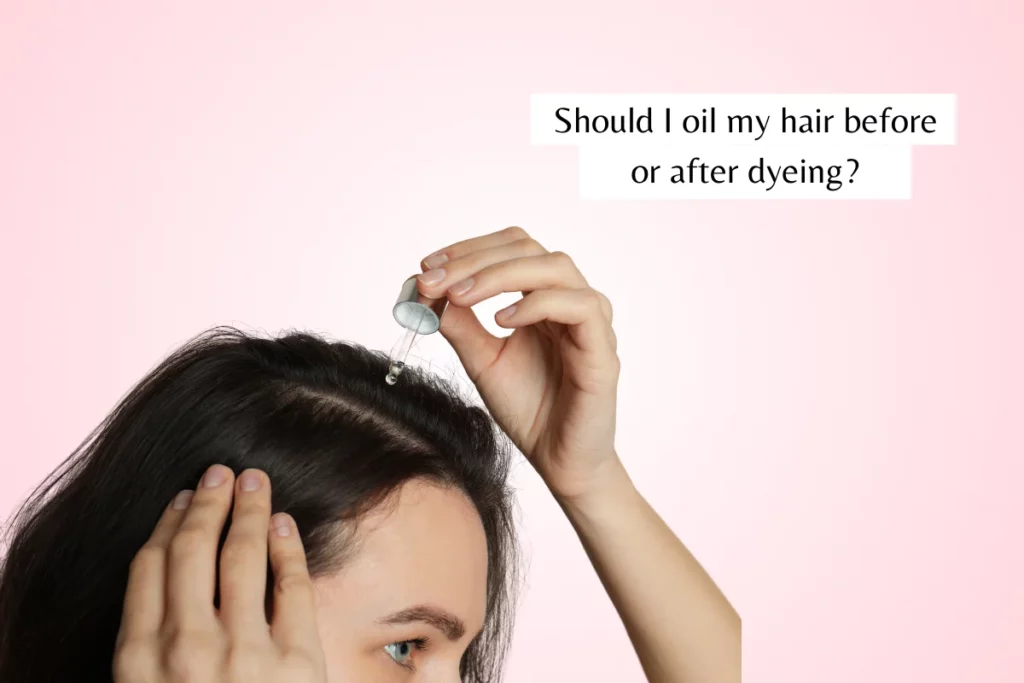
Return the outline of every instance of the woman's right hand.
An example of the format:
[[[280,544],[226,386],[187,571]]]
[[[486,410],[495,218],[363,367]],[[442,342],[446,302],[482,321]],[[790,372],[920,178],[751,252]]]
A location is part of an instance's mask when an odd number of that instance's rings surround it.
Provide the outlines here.
[[[326,680],[323,653],[315,621],[313,589],[304,552],[294,521],[284,513],[271,517],[270,482],[265,474],[254,469],[243,472],[236,482],[231,469],[217,465],[207,471],[194,494],[183,490],[168,507],[150,538],[132,562],[114,660],[114,681],[120,683],[322,683]],[[275,583],[272,621],[268,623],[265,607],[268,550]],[[230,510],[233,519],[219,559],[220,606],[213,605],[217,583],[218,541]]]

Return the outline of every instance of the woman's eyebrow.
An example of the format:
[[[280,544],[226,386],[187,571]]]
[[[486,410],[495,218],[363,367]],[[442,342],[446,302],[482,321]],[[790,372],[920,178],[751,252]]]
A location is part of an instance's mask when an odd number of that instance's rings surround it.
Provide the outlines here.
[[[457,641],[462,638],[466,631],[465,623],[454,615],[440,608],[424,605],[420,605],[405,609],[387,616],[377,621],[383,624],[403,624],[415,622],[425,623],[444,633],[447,638],[452,641]]]

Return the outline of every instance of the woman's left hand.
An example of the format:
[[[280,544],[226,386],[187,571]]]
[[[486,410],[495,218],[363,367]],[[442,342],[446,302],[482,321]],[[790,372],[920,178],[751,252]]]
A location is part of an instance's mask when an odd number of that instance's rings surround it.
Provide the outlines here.
[[[424,259],[418,287],[424,295],[436,298],[447,294],[450,303],[439,330],[450,341],[493,416],[561,501],[573,501],[587,496],[621,468],[614,446],[617,386],[620,368],[612,322],[612,308],[608,298],[591,287],[569,256],[560,252],[549,252],[520,228],[516,227],[453,244]],[[496,323],[514,331],[509,337],[497,338],[485,330],[470,307],[502,292],[523,292],[523,299],[496,314]]]
[[[626,628],[649,681],[655,683],[682,681],[740,681],[741,624],[738,616],[704,570],[632,484],[616,454],[614,440],[619,366],[608,298],[591,288],[568,255],[548,252],[519,228],[510,229],[451,245],[424,260],[419,291],[434,298],[447,292],[450,302],[440,330],[452,344],[495,419],[536,468],[566,512]],[[485,330],[469,307],[502,292],[523,292],[523,299],[496,315],[497,324],[514,331],[502,340]]]

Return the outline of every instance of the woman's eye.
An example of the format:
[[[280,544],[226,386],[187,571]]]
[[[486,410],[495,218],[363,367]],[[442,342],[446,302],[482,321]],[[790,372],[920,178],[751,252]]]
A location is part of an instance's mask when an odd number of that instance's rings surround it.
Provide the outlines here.
[[[385,650],[389,656],[401,665],[406,665],[411,655],[415,644],[411,641],[402,641],[385,646]]]

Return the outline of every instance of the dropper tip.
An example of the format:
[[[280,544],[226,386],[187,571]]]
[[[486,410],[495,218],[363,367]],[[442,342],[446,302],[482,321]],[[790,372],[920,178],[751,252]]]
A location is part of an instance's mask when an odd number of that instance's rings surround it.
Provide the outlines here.
[[[389,371],[385,379],[387,384],[392,386],[396,384],[399,376],[404,368],[404,362],[392,361],[389,367]]]

